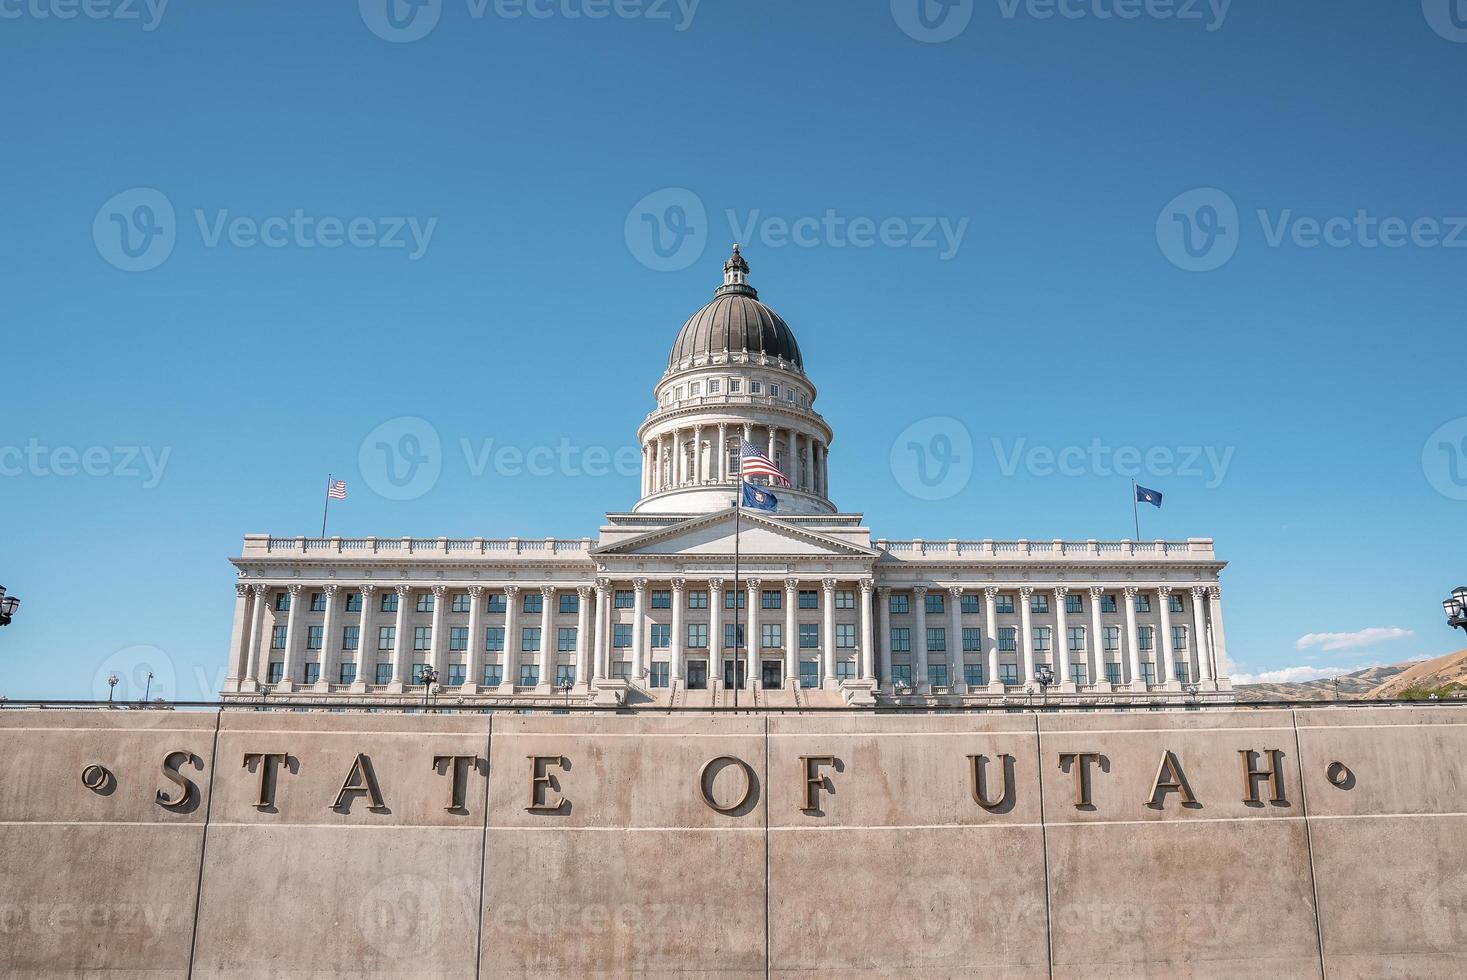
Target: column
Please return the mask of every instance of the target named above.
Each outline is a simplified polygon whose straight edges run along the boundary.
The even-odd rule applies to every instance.
[[[767,455],[770,460],[776,462],[776,430],[772,425],[766,427],[767,431]]]
[[[722,483],[728,482],[727,463],[727,423],[719,423],[717,433],[717,454],[712,466],[712,478],[714,482]]]
[[[1192,647],[1195,652],[1199,675],[1201,682],[1211,682],[1213,678],[1208,647],[1203,602],[1208,591],[1203,587],[1192,587],[1191,592],[1193,615],[1193,638]]]
[[[252,584],[250,588],[252,593],[252,609],[246,678],[254,683],[249,686],[252,691],[267,678],[268,640],[263,633],[263,626],[268,590],[264,584]]]
[[[836,673],[836,639],[834,633],[834,596],[837,580],[833,578],[824,578],[822,582],[822,593],[821,597],[823,616],[821,641],[823,654],[822,677],[823,686],[828,689],[834,689],[839,685]]]
[[[551,586],[540,586],[540,592],[542,597],[540,631],[540,645],[538,653],[539,680],[536,689],[538,693],[550,693],[553,689],[555,656],[558,645],[553,636],[554,632],[553,620],[557,590]]]
[[[1220,600],[1220,586],[1212,586],[1208,588],[1209,604],[1209,618],[1212,632],[1210,637],[1209,648],[1213,657],[1214,678],[1220,681],[1229,677],[1229,671]]]
[[[923,694],[930,693],[930,685],[927,658],[925,598],[927,591],[926,586],[917,586],[912,591],[912,610],[915,617],[915,626],[911,643],[914,676],[913,681],[916,692]]]
[[[799,580],[793,577],[784,579],[786,612],[785,623],[785,688],[792,688],[798,685],[799,678],[799,658],[797,613],[798,609],[798,592]]]
[[[807,489],[806,485],[804,461],[801,459],[799,443],[800,435],[793,428],[786,430],[787,447],[791,471],[790,475],[794,488],[802,490]]]
[[[702,452],[702,426],[697,424],[694,428],[693,449],[693,479],[696,484],[706,483],[706,477]]]
[[[757,662],[762,650],[760,631],[759,629],[761,580],[748,578],[746,596],[746,617],[748,624],[745,637],[745,647],[747,660],[745,686],[752,691],[757,683],[758,668]],[[733,678],[737,683],[737,667]]]
[[[225,690],[238,690],[240,678],[244,677],[249,655],[250,586],[243,582],[236,582],[236,605],[232,626],[230,656],[225,684]]]
[[[1031,600],[1034,589],[1026,586],[1019,589],[1019,596],[1021,604],[1021,630],[1020,645],[1023,652],[1023,682],[1027,684],[1032,682],[1036,666],[1033,646]]]
[[[292,584],[286,587],[290,596],[283,666],[283,682],[280,686],[280,690],[289,691],[297,679],[300,660],[298,648],[300,644],[299,629],[299,609],[303,588],[301,584]]]
[[[721,682],[723,655],[723,633],[722,624],[724,583],[721,578],[713,578],[708,580],[710,608],[708,675],[710,679],[710,689],[717,690]]]
[[[1107,680],[1104,670],[1103,635],[1101,612],[1102,598],[1105,592],[1104,587],[1094,586],[1089,589],[1091,605],[1091,625],[1087,639],[1087,670],[1090,683],[1093,685]]]
[[[996,599],[1000,591],[997,587],[989,586],[984,589],[985,604],[984,646],[987,660],[989,691],[1001,693],[1004,687],[1000,677],[998,651],[998,638],[996,628]]]
[[[949,655],[950,686],[953,692],[959,694],[968,693],[963,671],[964,657],[963,651],[961,602],[964,591],[963,586],[952,586],[948,590],[950,604]]]
[[[402,692],[408,679],[405,675],[406,651],[409,640],[407,634],[407,613],[411,603],[412,591],[408,585],[399,585],[394,588],[397,596],[397,609],[395,619],[395,640],[391,658],[392,670],[391,689],[397,692]]]
[[[1139,589],[1128,585],[1124,590],[1125,613],[1127,628],[1126,642],[1129,652],[1130,677],[1131,690],[1145,690],[1141,672],[1135,606],[1135,600]]]
[[[684,472],[683,455],[681,449],[680,430],[675,429],[670,435],[672,472],[671,477],[671,484],[674,488],[682,485]]]
[[[890,601],[891,588],[887,587],[879,587],[876,591],[878,622],[881,635],[880,646],[880,680],[885,690],[889,693],[894,690],[891,648]]]
[[[520,586],[512,585],[504,588],[506,599],[505,638],[502,659],[501,683],[498,690],[499,694],[513,694],[515,686],[518,680],[520,639],[518,626]]]
[[[371,616],[377,586],[370,584],[364,584],[358,587],[361,597],[358,627],[359,631],[356,662],[357,669],[356,678],[352,688],[357,693],[364,692],[367,684],[375,682],[375,653],[376,643],[375,638],[371,636]]]
[[[446,614],[447,586],[439,584],[432,587],[433,601],[429,656],[428,661],[432,669],[437,672],[439,679],[438,683],[443,684],[447,682],[446,655],[445,618]]]
[[[1164,687],[1173,690],[1180,690],[1180,685],[1176,679],[1175,662],[1175,653],[1171,640],[1170,599],[1174,588],[1167,586],[1157,588],[1157,593],[1161,619],[1159,646],[1162,653],[1165,669],[1165,675],[1160,679]]]
[[[640,682],[646,665],[646,628],[645,619],[647,578],[634,578],[633,583],[635,592],[632,631],[633,636],[632,657],[630,665],[630,675],[634,682]]]
[[[1055,662],[1058,666],[1056,679],[1062,690],[1074,690],[1074,685],[1071,676],[1067,632],[1067,616],[1066,601],[1070,591],[1068,587],[1061,586],[1054,589],[1054,598],[1056,609],[1056,634],[1054,640],[1054,648],[1056,653]]]
[[[674,578],[671,583],[672,595],[672,617],[669,653],[670,658],[669,675],[671,687],[676,688],[684,675],[684,668],[686,639],[685,616],[684,611],[686,607],[686,580],[682,578]]]
[[[462,693],[476,693],[482,683],[483,669],[483,653],[485,645],[484,629],[482,619],[484,586],[474,585],[468,588],[467,592],[469,600],[468,641],[465,653],[465,681],[462,688]]]
[[[329,684],[335,681],[339,675],[336,669],[338,642],[336,638],[339,631],[336,614],[340,586],[334,582],[324,586],[324,596],[326,605],[323,623],[323,633],[320,654],[320,673],[317,685],[317,690],[324,691],[329,690]]]
[[[873,596],[873,582],[869,579],[862,579],[859,583],[861,600],[860,613],[860,632],[861,654],[860,670],[862,680],[875,682],[872,620],[871,613],[871,604]]]
[[[590,643],[591,606],[593,591],[589,586],[577,586],[578,606],[576,645],[575,687],[582,690],[587,689],[591,670],[589,661]]]
[[[597,578],[596,583],[596,617],[595,654],[593,672],[593,680],[601,680],[609,677],[610,645],[612,632],[610,621],[612,604],[611,599],[611,581],[605,578]]]

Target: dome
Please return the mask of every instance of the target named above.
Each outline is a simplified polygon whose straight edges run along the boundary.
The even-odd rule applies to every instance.
[[[735,244],[731,257],[724,265],[725,282],[716,292],[713,300],[690,317],[680,331],[672,347],[669,359],[669,369],[676,369],[683,361],[708,362],[710,355],[746,352],[784,360],[803,372],[803,363],[798,344],[791,329],[779,315],[758,300],[757,291],[745,281],[749,268]]]

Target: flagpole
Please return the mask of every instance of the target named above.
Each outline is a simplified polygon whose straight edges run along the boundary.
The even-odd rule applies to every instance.
[[[737,709],[738,703],[739,679],[737,675],[737,668],[739,661],[739,639],[741,628],[739,599],[741,595],[739,582],[740,562],[740,546],[741,502],[743,493],[742,448],[739,455],[739,485],[735,500],[736,519],[735,524],[735,539],[734,572],[733,580],[734,594],[733,604],[735,613],[734,649],[732,677],[733,687],[733,707]]]
[[[1137,489],[1137,484],[1133,477],[1132,485],[1133,519],[1135,523],[1135,541],[1139,543],[1139,513]]]
[[[326,535],[327,519],[327,515],[329,511],[330,493],[332,478],[332,474],[328,474],[327,494],[325,496],[325,502],[323,508],[323,514],[321,536],[324,539]]]

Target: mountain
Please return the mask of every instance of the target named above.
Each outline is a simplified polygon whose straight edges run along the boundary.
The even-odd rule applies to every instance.
[[[1293,683],[1236,685],[1235,689],[1239,702],[1282,700],[1334,700],[1338,691],[1339,700],[1351,700],[1372,697],[1375,691],[1412,667],[1417,666],[1417,662],[1408,661],[1402,663],[1367,668],[1335,678]]]
[[[1437,688],[1453,683],[1467,685],[1467,648],[1434,659],[1405,664],[1406,669],[1394,675],[1369,693],[1371,698],[1396,698],[1409,688]]]

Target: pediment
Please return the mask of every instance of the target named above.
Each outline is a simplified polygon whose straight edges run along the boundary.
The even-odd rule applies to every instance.
[[[592,556],[733,556],[735,549],[736,518],[733,509],[717,514],[695,518],[593,550]],[[744,511],[737,521],[738,547],[741,554],[748,557],[875,558],[877,552],[761,514]]]

